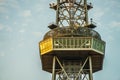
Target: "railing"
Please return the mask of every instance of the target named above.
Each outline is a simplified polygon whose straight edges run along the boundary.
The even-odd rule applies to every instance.
[[[105,52],[105,42],[101,40],[90,37],[56,37],[58,38],[54,38],[53,41],[53,46],[54,50],[71,50],[69,49],[74,50],[84,50],[91,49],[96,50],[103,53]]]
[[[105,53],[105,42],[94,38],[92,40],[92,48],[99,51],[103,53]]]
[[[99,52],[97,53],[101,53],[104,54],[105,52],[105,42],[101,40],[90,37],[59,37],[55,38],[50,38],[45,40],[41,42],[40,41],[40,46],[41,54],[44,54],[53,50],[93,50]]]
[[[81,38],[71,37],[73,38],[69,37],[61,37],[63,38],[59,37],[61,38],[54,38],[53,47],[56,48],[91,48],[91,38]]]

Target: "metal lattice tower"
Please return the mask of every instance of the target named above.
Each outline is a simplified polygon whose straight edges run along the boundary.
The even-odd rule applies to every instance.
[[[88,11],[92,8],[93,8],[91,3],[89,3],[88,5],[87,0],[57,0],[57,3],[54,3],[50,4],[50,8],[54,9],[56,12],[56,22],[55,24],[51,24],[48,26],[51,30],[46,33],[43,40],[39,43],[40,50],[40,54],[42,65],[43,70],[52,73],[52,80],[93,80],[93,73],[103,69],[102,68],[105,50],[105,43],[101,38],[99,34],[99,33],[92,29],[96,27],[91,18],[91,22],[89,24],[88,15]]]
[[[56,21],[58,25],[64,27],[66,24],[66,26],[70,26],[70,27],[78,25],[82,27],[83,27],[88,24],[87,9],[88,5],[87,7],[86,0],[79,0],[81,1],[77,0],[79,1],[73,0],[58,0],[57,5],[58,5],[57,14],[57,20]],[[91,7],[91,6],[92,5],[88,6]]]
[[[75,26],[79,26],[83,27],[87,25],[88,25],[88,9],[89,11],[92,7],[93,8],[91,3],[87,4],[87,0],[57,0],[57,4],[54,3],[50,4],[50,8],[51,8],[55,10],[56,10],[56,18],[57,16],[56,20],[56,24],[60,26],[58,27],[63,27],[68,26],[70,27]]]

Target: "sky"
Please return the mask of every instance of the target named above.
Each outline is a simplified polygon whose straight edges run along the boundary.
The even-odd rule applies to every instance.
[[[0,0],[0,80],[50,80],[51,78],[51,74],[42,70],[41,60],[40,60],[38,43],[42,40],[45,33],[49,31],[48,27],[49,23],[54,22],[55,20],[55,11],[50,9],[49,8],[49,3],[56,1],[57,0]],[[106,43],[106,48],[104,61],[103,66],[103,70],[100,71],[93,74],[94,80],[120,80],[120,52],[119,54],[120,47],[119,43],[120,39],[119,35],[120,29],[120,0],[89,0],[87,1],[92,3],[94,8],[93,9],[89,11],[89,18],[93,18],[94,22],[98,23],[97,24],[97,28],[95,30],[100,33],[100,34],[102,38]]]

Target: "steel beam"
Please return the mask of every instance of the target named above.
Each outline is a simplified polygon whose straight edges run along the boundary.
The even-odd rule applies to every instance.
[[[53,63],[52,70],[52,80],[55,80],[56,78],[55,68],[56,60],[54,55],[53,59]]]
[[[90,55],[89,57],[89,70],[90,68],[89,73],[89,80],[93,80],[93,76],[92,73],[93,75],[92,68],[92,59]]]

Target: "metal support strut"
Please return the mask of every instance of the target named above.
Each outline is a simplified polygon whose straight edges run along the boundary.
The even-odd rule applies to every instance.
[[[77,63],[77,65],[74,65],[73,67],[74,62],[72,61],[70,61],[68,62],[72,64],[70,65],[71,64],[67,65],[65,65],[69,63],[67,62],[65,63],[63,62],[61,63],[59,59],[57,58],[59,57],[54,56],[53,59],[52,74],[52,80],[56,80],[56,75],[58,75],[57,78],[57,80],[93,80],[93,77],[92,72],[93,74],[92,69],[92,60],[91,56],[88,56],[83,62],[82,60]],[[56,71],[55,67],[56,69],[55,64],[58,63],[61,69],[60,68],[58,72],[56,72]],[[86,67],[89,62],[89,66],[88,64],[89,68],[86,68]],[[79,62],[81,64],[78,64]],[[72,69],[74,70],[71,70]]]
[[[93,80],[92,69],[92,59],[90,55],[89,57],[89,70],[90,68],[89,73],[89,79],[92,80]]]
[[[54,55],[53,59],[53,63],[52,70],[52,80],[55,80],[56,79],[55,66],[56,60]]]

